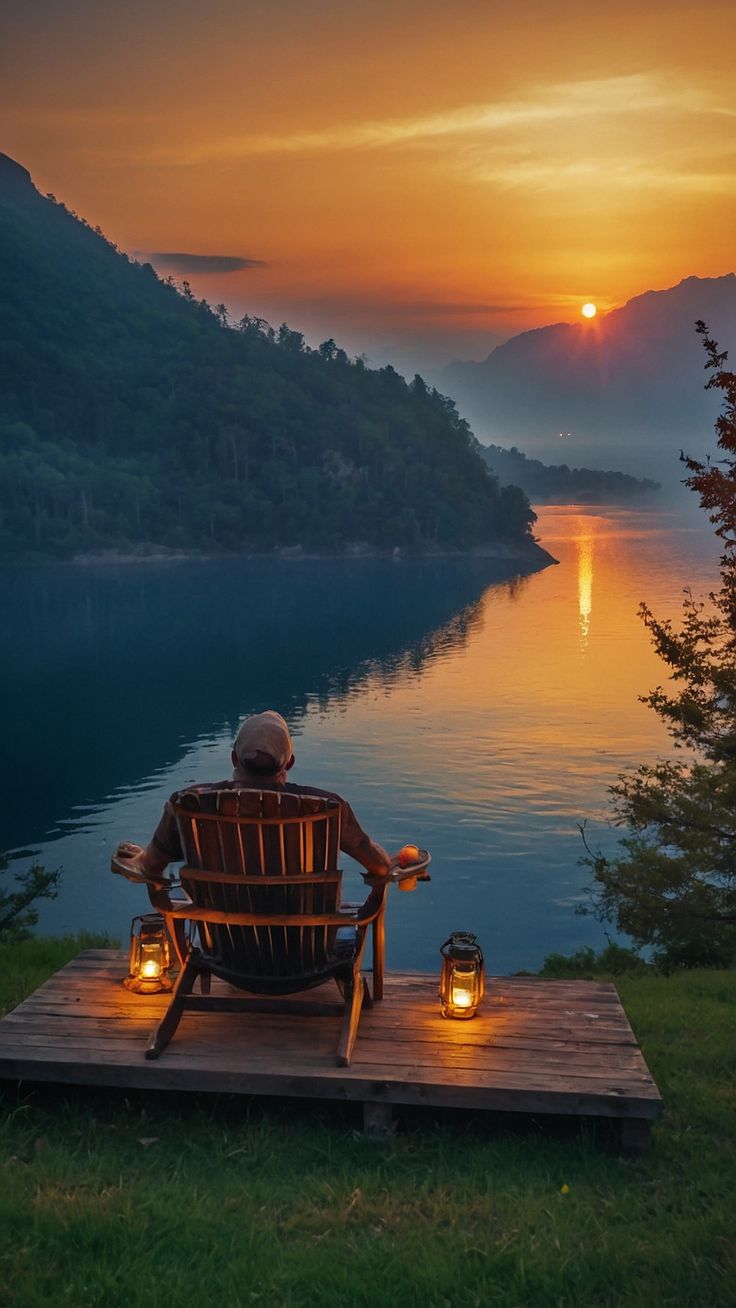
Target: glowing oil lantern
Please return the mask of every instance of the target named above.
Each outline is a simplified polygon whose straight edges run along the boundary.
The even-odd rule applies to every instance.
[[[149,994],[171,990],[173,982],[167,974],[171,961],[169,941],[163,916],[158,913],[149,913],[134,918],[131,924],[129,966],[129,974],[124,981],[125,987],[133,992]]]
[[[441,947],[443,961],[439,992],[443,1017],[459,1019],[473,1018],[484,993],[484,975],[482,951],[474,935],[466,932],[454,932]]]

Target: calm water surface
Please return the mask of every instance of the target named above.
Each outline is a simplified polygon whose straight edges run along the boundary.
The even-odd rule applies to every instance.
[[[510,582],[489,561],[218,562],[133,568],[43,569],[0,577],[0,599],[5,619],[0,648],[6,736],[2,848],[20,850],[18,867],[34,856],[64,872],[59,900],[41,907],[40,929],[57,934],[83,927],[125,937],[131,916],[145,908],[143,892],[108,874],[110,854],[121,837],[146,842],[170,793],[187,783],[228,777],[230,745],[240,716],[270,706],[282,710],[294,727],[297,762],[291,779],[342,791],[369,832],[391,849],[411,839],[432,849],[434,879],[413,894],[392,893],[388,916],[390,965],[434,969],[439,944],[453,928],[477,931],[494,972],[539,966],[546,952],[606,943],[601,926],[574,913],[586,882],[578,824],[587,818],[592,839],[611,847],[616,837],[607,824],[607,787],[625,766],[669,752],[669,741],[655,716],[636,700],[664,676],[635,611],[644,597],[658,615],[678,614],[683,584],[705,593],[717,576],[717,549],[704,520],[661,511],[566,507],[542,509],[537,533],[560,565]],[[360,878],[348,867],[349,897],[360,896]]]

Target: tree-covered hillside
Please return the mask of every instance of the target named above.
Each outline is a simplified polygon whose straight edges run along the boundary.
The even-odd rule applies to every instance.
[[[502,485],[510,483],[520,487],[535,502],[549,500],[559,502],[616,503],[636,495],[660,490],[659,483],[649,478],[640,479],[618,471],[605,471],[586,468],[571,468],[567,465],[549,465],[527,456],[515,447],[508,449],[495,445],[479,447],[490,470]]]
[[[374,372],[330,342],[308,350],[300,333],[247,317],[232,329],[224,311],[195,300],[189,289],[161,281],[150,266],[135,263],[53,198],[40,196],[26,170],[0,154],[0,554],[5,557],[57,555],[145,541],[182,549],[263,549],[278,545],[334,549],[359,540],[377,547],[470,547],[492,540],[529,541],[534,516],[523,493],[513,486],[500,490],[454,404],[417,378],[409,385],[390,367]]]

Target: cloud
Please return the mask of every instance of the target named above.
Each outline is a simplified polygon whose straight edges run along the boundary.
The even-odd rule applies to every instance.
[[[180,273],[200,274],[217,273],[221,274],[235,272],[250,268],[266,266],[263,261],[238,256],[206,255],[182,252],[153,252],[141,254],[141,257],[150,260],[154,265],[159,264]]]
[[[558,193],[571,201],[608,204],[614,195],[623,204],[634,193],[712,195],[733,193],[736,183],[730,131],[736,112],[728,90],[657,70],[620,76],[530,85],[513,99],[468,104],[422,115],[338,123],[277,134],[254,133],[188,141],[166,152],[166,162],[196,166],[217,160],[395,151],[431,152],[466,183],[506,190]]]
[[[366,319],[409,319],[413,320],[447,318],[482,317],[548,309],[548,300],[541,304],[537,301],[492,303],[467,301],[404,299],[394,299],[389,293],[384,297],[367,297],[358,291],[351,291],[342,294],[322,295],[318,297],[302,296],[294,301],[300,310],[313,311],[327,310],[333,318]]]
[[[177,161],[190,164],[225,158],[242,158],[268,155],[318,153],[428,145],[446,140],[469,142],[512,134],[519,129],[541,128],[569,121],[575,124],[602,118],[629,119],[645,114],[651,118],[680,118],[691,114],[734,117],[734,111],[718,103],[711,93],[659,74],[643,73],[542,85],[531,88],[525,98],[467,105],[442,112],[399,119],[371,120],[281,134],[249,134],[220,138],[183,147]]]
[[[596,195],[607,204],[613,191],[639,193],[649,190],[659,194],[665,191],[689,192],[706,194],[736,191],[736,169],[729,171],[697,171],[690,166],[666,168],[652,163],[646,158],[623,161],[604,159],[596,163],[587,161],[547,163],[521,161],[500,166],[489,164],[467,165],[466,174],[473,181],[499,185],[508,189],[529,188],[535,191],[560,191],[572,194],[574,189],[588,188],[586,193]]]

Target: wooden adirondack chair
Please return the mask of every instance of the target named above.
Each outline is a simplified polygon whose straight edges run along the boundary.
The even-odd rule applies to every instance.
[[[342,873],[339,869],[340,807],[336,800],[292,793],[233,789],[218,791],[182,791],[172,799],[186,864],[179,873],[187,901],[172,898],[169,889],[149,885],[150,902],[164,915],[182,965],[167,1011],[150,1038],[145,1057],[156,1059],[175,1033],[183,1014],[188,1011],[333,1012],[343,1017],[337,1052],[338,1065],[349,1065],[363,1005],[383,996],[385,881],[374,884],[363,905],[340,905]],[[320,985],[333,977],[342,995],[342,1004],[318,1004],[282,998]],[[373,995],[360,971],[369,927],[373,928]],[[210,979],[213,975],[258,998],[210,995]],[[202,994],[192,994],[199,977]]]

